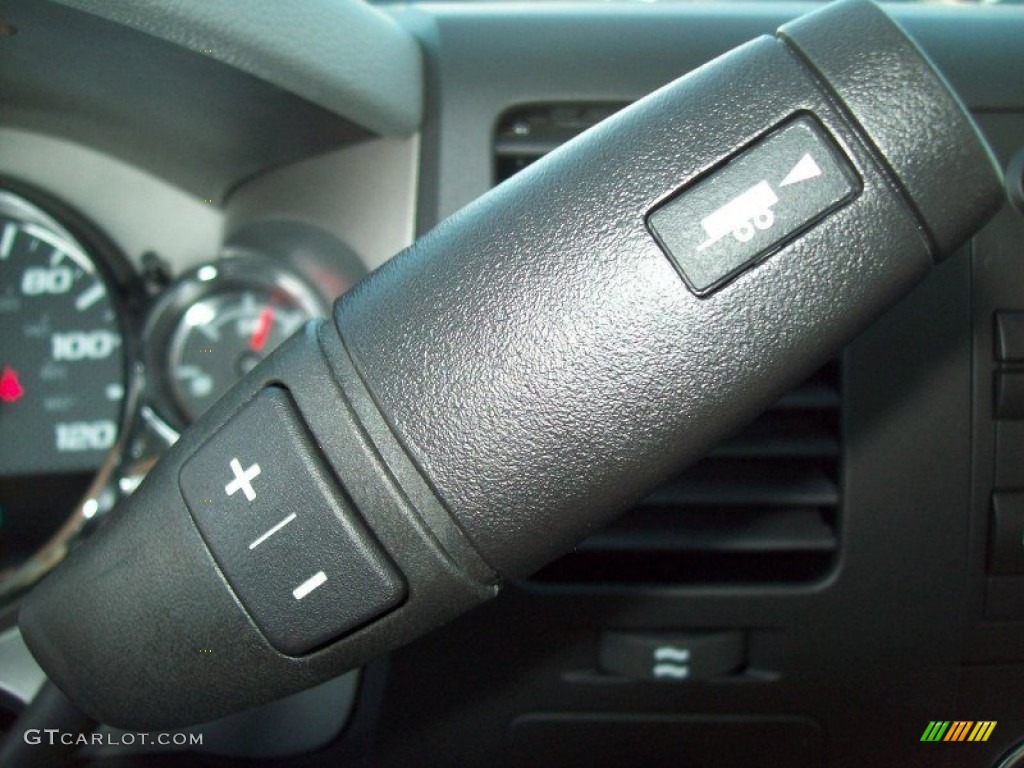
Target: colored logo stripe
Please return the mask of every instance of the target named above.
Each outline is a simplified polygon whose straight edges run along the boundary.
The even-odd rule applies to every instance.
[[[927,741],[932,742],[943,741],[952,742],[975,741],[988,741],[998,721],[930,721],[920,739],[922,742]]]
[[[937,741],[941,740],[946,731],[949,726],[949,721],[930,721],[927,727],[921,737],[920,741]]]
[[[994,729],[997,721],[978,721],[968,737],[967,741],[987,741]]]
[[[973,721],[953,721],[943,741],[962,741],[966,736],[969,729],[973,724]]]

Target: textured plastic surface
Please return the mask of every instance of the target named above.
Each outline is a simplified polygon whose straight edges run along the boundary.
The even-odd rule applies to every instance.
[[[338,488],[295,411],[287,392],[278,386],[264,389],[184,463],[180,476],[181,492],[205,541],[247,611],[274,646],[290,655],[302,654],[386,612],[405,598],[404,582],[368,532],[342,488]]]
[[[761,410],[823,361],[921,278],[935,256],[922,237],[923,225],[891,183],[891,174],[835,103],[844,83],[828,91],[785,42],[765,37],[707,65],[613,116],[444,222],[365,282],[336,307],[336,321],[355,362],[399,435],[484,556],[502,573],[525,575],[573,545]],[[812,112],[839,144],[864,184],[860,196],[767,260],[704,300],[689,293],[644,226],[644,217],[660,202],[800,112]],[[941,184],[949,162],[930,154],[935,132],[952,131],[944,140],[973,142],[961,156],[982,158],[978,190],[949,196],[961,239],[990,216],[1000,201],[1000,182],[976,133],[958,130],[965,117],[953,99],[944,95],[930,131],[912,135],[878,132],[899,158],[920,159],[919,173]],[[886,35],[875,35],[884,18],[873,5],[852,1],[818,13],[800,32],[801,41],[839,33],[858,51],[856,76],[865,83],[889,76],[885,68],[919,54],[891,24]],[[929,98],[938,81],[907,61],[887,98],[894,112]]]
[[[951,765],[990,768],[1024,729],[1019,692],[1024,686],[1024,661],[1024,624],[984,622],[984,582],[992,464],[972,474],[987,490],[968,516],[973,457],[990,452],[996,435],[983,431],[972,441],[972,427],[991,421],[992,311],[1024,306],[1024,270],[1019,269],[1024,218],[1008,208],[978,236],[985,249],[953,256],[850,345],[842,360],[843,480],[841,557],[834,575],[813,589],[784,587],[641,585],[554,588],[528,585],[391,656],[371,762],[384,768],[400,768],[420,762],[499,765],[509,758],[506,723],[525,712],[782,712],[812,716],[828,734],[828,766],[892,765],[935,768],[937,757],[916,739],[965,682],[970,695],[957,706],[965,716],[1000,720],[992,741],[949,756]],[[437,28],[426,49],[442,88],[430,91],[421,212],[423,231],[488,189],[493,178],[493,130],[507,110],[520,105],[631,101],[757,34],[768,33],[808,8],[798,3],[599,3],[529,5],[507,3],[433,6],[424,13]],[[969,106],[987,111],[976,119],[1004,163],[1019,149],[1024,128],[1024,6],[894,3],[885,7],[927,51]],[[597,629],[627,626],[640,631],[686,627],[771,627],[752,636],[755,669],[785,673],[760,684],[673,686],[585,683],[567,672],[592,667]],[[972,303],[972,265],[999,294]],[[970,656],[982,665],[964,668],[964,629],[975,625]],[[479,648],[514,649],[514,653],[478,655]],[[452,659],[475,659],[455,668]],[[623,575],[608,569],[609,582]]]
[[[77,703],[102,722],[130,729],[163,729],[210,720],[266,702],[325,681],[388,648],[401,645],[497,593],[493,574],[483,566],[450,520],[433,511],[428,493],[394,454],[387,433],[372,420],[364,423],[355,415],[358,387],[351,401],[344,394],[352,377],[335,332],[324,322],[313,322],[274,352],[223,399],[214,405],[160,461],[138,490],[92,538],[34,590],[20,612],[26,642],[49,676]],[[266,640],[231,589],[198,532],[177,487],[181,465],[268,384],[285,384],[326,462],[408,584],[408,599],[393,611],[335,643],[299,658],[282,654]]]
[[[693,291],[703,296],[752,264],[763,259],[836,208],[856,196],[860,184],[829,140],[811,118],[802,116],[785,125],[656,209],[648,218],[648,226]]]
[[[882,156],[886,165],[921,216],[940,259],[948,256],[975,231],[978,210],[993,214],[1003,199],[993,191],[993,179],[1000,175],[994,158],[958,99],[916,45],[876,5],[848,0],[805,16],[780,28],[780,36],[792,43],[842,101]],[[956,193],[951,195],[947,179],[956,179]],[[868,51],[861,43],[869,39],[876,48]],[[826,15],[832,24],[818,25],[818,19]]]
[[[933,259],[919,224],[861,136],[785,42],[764,37],[625,110],[446,223],[339,303],[335,318],[363,379],[359,379],[331,326],[312,327],[257,368],[168,454],[126,508],[29,598],[22,615],[27,642],[50,673],[88,710],[117,724],[156,727],[203,719],[296,690],[422,633],[495,592],[493,577],[461,531],[499,572],[525,573],[565,549],[736,426],[813,368],[928,271]],[[231,593],[185,511],[174,482],[181,464],[263,386],[277,381],[287,386],[328,462],[409,584],[409,601],[364,629],[303,659],[286,658],[268,646]],[[798,114],[813,113],[847,156],[864,187],[857,198],[709,299],[692,296],[644,226],[653,206]],[[981,224],[989,211],[972,199],[972,224]],[[430,480],[462,527],[455,526],[426,480]],[[379,407],[410,454],[395,440]],[[89,616],[88,634],[75,618]]]

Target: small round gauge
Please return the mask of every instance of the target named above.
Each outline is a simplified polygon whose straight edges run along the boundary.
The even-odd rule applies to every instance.
[[[251,254],[233,256],[200,268],[180,281],[171,291],[173,298],[163,303],[178,305],[170,312],[178,316],[169,334],[167,369],[169,391],[182,417],[188,422],[197,418],[238,380],[309,319],[326,313],[325,302],[300,278],[268,259]]]

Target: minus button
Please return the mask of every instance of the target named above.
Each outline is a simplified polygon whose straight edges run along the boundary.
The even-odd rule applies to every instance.
[[[322,571],[320,571],[305,581],[293,590],[293,595],[296,600],[301,600],[327,581],[327,575]]]

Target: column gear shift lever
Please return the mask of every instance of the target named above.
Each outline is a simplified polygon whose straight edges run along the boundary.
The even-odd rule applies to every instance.
[[[921,53],[878,8],[864,0],[842,0],[746,44],[619,112],[440,224],[338,302],[331,319],[310,324],[250,373],[187,432],[96,534],[27,597],[21,613],[21,631],[40,664],[69,697],[104,723],[156,730],[209,720],[309,687],[426,632],[498,593],[504,579],[524,576],[570,548],[741,425],[821,364],[969,238],[1002,203],[999,173],[968,115]]]

